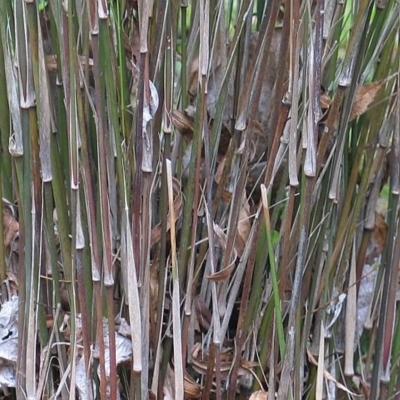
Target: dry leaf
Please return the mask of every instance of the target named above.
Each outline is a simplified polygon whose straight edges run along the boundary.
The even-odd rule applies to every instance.
[[[207,276],[207,280],[208,279],[214,282],[222,282],[228,279],[236,268],[236,264],[234,261],[225,268],[213,274]]]
[[[381,87],[388,79],[384,79],[361,86],[356,89],[355,95],[351,111],[350,117],[350,121],[351,121],[358,117],[367,111],[368,108],[373,101],[377,93]]]
[[[237,234],[235,240],[235,248],[239,257],[242,256],[244,249],[248,239],[251,227],[250,218],[250,207],[247,200],[245,193],[243,196],[241,210],[240,208],[239,219],[237,229]]]
[[[202,387],[191,378],[191,376],[186,373],[185,372],[184,381],[184,387],[185,399],[193,399],[200,398],[202,394]]]
[[[349,390],[349,389],[339,382],[324,368],[323,372],[324,376],[324,378],[334,383],[338,389],[340,389],[344,391],[353,396],[357,396],[357,395]],[[318,363],[313,355],[310,350],[307,350],[307,352],[308,358],[310,363],[318,367]]]

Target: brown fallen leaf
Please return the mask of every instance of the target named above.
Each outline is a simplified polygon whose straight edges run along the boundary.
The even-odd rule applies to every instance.
[[[389,78],[380,80],[361,86],[359,86],[356,90],[354,98],[350,115],[350,122],[366,112],[371,104],[374,100],[377,93],[382,86],[382,85],[386,83]]]

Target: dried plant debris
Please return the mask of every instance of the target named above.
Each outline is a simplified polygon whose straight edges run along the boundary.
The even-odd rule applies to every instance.
[[[239,1],[201,2],[176,1],[168,13],[162,1],[97,2],[97,8],[75,0],[61,3],[40,0],[39,9],[28,2],[1,2],[0,47],[5,62],[0,119],[0,187],[3,198],[3,237],[0,246],[0,389],[10,388],[12,398],[131,398],[176,400],[193,399],[259,400],[338,397],[395,398],[399,388],[400,352],[393,335],[398,324],[399,193],[398,82],[398,1],[377,1],[371,7],[343,7],[341,2]],[[268,203],[268,221],[261,217],[263,203]],[[265,198],[260,199],[262,183],[266,186]]]
[[[201,343],[196,343],[193,348],[191,352],[191,363],[195,371],[203,375],[206,375],[208,366],[209,356],[208,352],[203,351]],[[230,348],[223,348],[220,355],[221,363],[221,367],[220,371],[223,378],[227,378],[231,370],[235,355],[234,353],[234,349]],[[252,374],[251,369],[255,368],[260,365],[256,362],[251,361],[244,359],[240,359],[240,365],[238,375],[241,376],[245,375]],[[216,371],[214,366],[213,375]]]
[[[185,372],[184,381],[184,399],[197,399],[201,398],[202,394],[202,386],[196,382]],[[175,391],[175,378],[174,376],[175,372],[172,366],[168,364],[167,369],[167,373],[165,381],[163,390],[164,400],[176,400]]]
[[[11,250],[16,251],[17,249],[15,245],[17,239],[19,234],[19,224],[16,218],[15,207],[10,202],[5,199],[2,200],[3,206],[3,235],[4,245]]]
[[[10,300],[3,303],[0,312],[0,388],[5,387],[16,387],[16,365],[18,358],[18,318],[19,296],[13,295]]]
[[[372,104],[378,92],[382,87],[390,78],[386,78],[373,82],[358,87],[356,91],[352,107],[350,117],[350,121],[351,121],[365,113],[369,108]]]
[[[117,320],[118,323],[116,332],[114,332],[116,349],[116,365],[132,360],[132,343],[130,337],[130,328],[125,319],[120,317]],[[83,357],[82,351],[78,351],[76,360],[75,360],[77,371],[80,375],[76,382],[77,387],[83,400],[84,399],[88,398],[88,379],[90,382],[90,378],[86,375],[85,370],[84,355]],[[107,318],[103,318],[103,327],[104,337],[100,339],[104,341],[105,349],[105,366],[106,377],[110,378],[110,362],[109,337],[108,322]],[[64,334],[67,340],[70,340],[71,332],[71,326],[70,315],[66,313],[60,331]],[[75,328],[76,342],[81,344],[82,338],[82,321],[79,313],[75,322]],[[92,345],[91,350],[91,356],[95,359],[99,359],[99,348],[97,343]],[[98,368],[98,374],[100,378],[100,365]]]

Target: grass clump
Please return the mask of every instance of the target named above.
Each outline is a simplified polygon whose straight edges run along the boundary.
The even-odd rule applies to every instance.
[[[399,215],[399,10],[396,1],[347,3],[271,1],[171,2],[160,0],[116,2],[1,2],[0,9],[0,191],[3,202],[3,240],[0,244],[1,315],[7,316],[1,341],[13,343],[0,368],[4,395],[13,398],[120,398],[143,399],[326,398],[393,398],[398,391],[399,346],[397,283],[400,254]]]

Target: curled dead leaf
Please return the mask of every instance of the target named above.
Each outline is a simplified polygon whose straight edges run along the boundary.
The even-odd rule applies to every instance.
[[[236,264],[234,261],[225,268],[213,274],[207,276],[207,280],[208,279],[214,282],[222,282],[227,280],[231,275],[235,269],[236,268]]]

